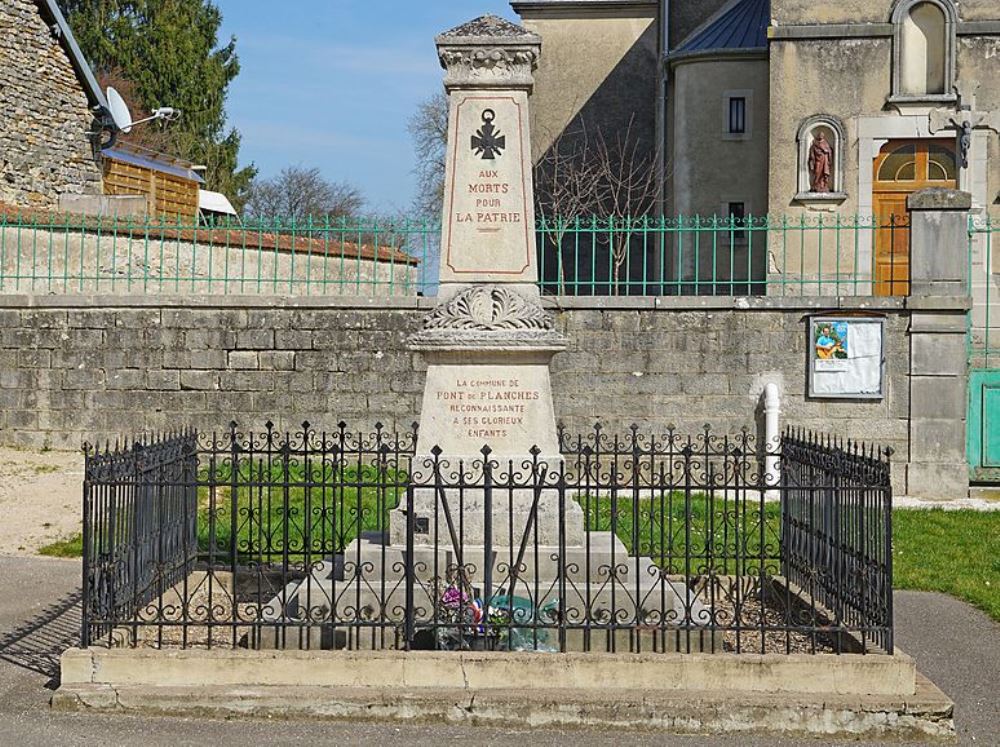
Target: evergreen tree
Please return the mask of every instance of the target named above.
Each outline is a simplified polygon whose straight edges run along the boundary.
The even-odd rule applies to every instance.
[[[256,172],[253,166],[238,168],[238,155],[241,138],[237,129],[227,129],[225,111],[226,90],[240,70],[233,37],[223,46],[219,45],[218,34],[222,19],[219,9],[209,0],[62,0],[63,9],[86,57],[99,73],[120,75],[132,84],[132,91],[146,111],[165,105],[182,110],[182,119],[169,125],[168,133],[174,154],[207,167],[207,181],[210,188],[226,193],[238,206],[243,203]]]

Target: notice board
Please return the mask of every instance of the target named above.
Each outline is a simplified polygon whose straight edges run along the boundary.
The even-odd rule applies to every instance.
[[[884,339],[885,323],[883,318],[822,316],[810,318],[809,327],[809,396],[816,398],[881,399],[885,397],[885,354]]]

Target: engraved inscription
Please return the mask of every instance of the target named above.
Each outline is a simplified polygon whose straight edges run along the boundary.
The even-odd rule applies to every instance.
[[[523,273],[532,266],[535,241],[531,197],[529,145],[524,132],[526,96],[523,92],[514,92],[508,96],[485,96],[468,93],[452,93],[460,99],[454,104],[452,129],[449,136],[449,150],[444,215],[446,227],[442,238],[445,258],[441,276],[444,282],[452,281],[455,275],[473,274],[508,279]]]
[[[453,427],[467,437],[475,439],[506,439],[513,429],[523,427],[532,407],[541,401],[541,392],[535,389],[524,387],[517,377],[470,377],[457,379],[454,388],[437,392],[437,403],[444,407]]]
[[[456,222],[460,224],[475,224],[480,232],[495,231],[500,224],[521,224],[524,219],[523,212],[516,211],[518,206],[508,197],[512,194],[512,183],[503,180],[498,170],[486,169],[479,171],[476,180],[467,185],[467,193],[470,202],[474,201],[475,210],[460,211],[455,213]]]

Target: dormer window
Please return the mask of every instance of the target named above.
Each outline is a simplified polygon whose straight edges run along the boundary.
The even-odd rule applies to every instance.
[[[929,102],[954,100],[957,12],[952,0],[900,0],[894,10],[892,20],[894,29],[893,92],[890,100],[898,102]]]

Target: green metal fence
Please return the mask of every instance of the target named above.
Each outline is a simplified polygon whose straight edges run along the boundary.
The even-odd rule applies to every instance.
[[[875,248],[881,244],[892,246],[898,232],[908,241],[908,218],[904,216],[882,225],[870,217],[802,214],[794,217],[678,217],[623,219],[588,218],[571,221],[543,218],[537,223],[542,292],[561,295],[687,295],[712,296],[794,295],[867,296],[877,291],[883,295],[907,295],[909,281],[891,272],[876,290]]]
[[[0,293],[231,294],[408,296],[436,294],[440,225],[434,220],[343,219],[323,221],[268,221],[206,226],[187,221],[143,221],[66,217],[38,213],[0,214]],[[903,222],[880,226],[870,218],[834,215],[796,217],[587,219],[569,220],[541,218],[537,225],[540,286],[544,294],[581,296],[750,295],[905,295],[909,284],[892,277],[876,289],[875,246],[894,239],[890,233],[909,230]]]
[[[970,219],[968,277],[970,292],[973,298],[973,309],[969,317],[969,356],[974,369],[1000,369],[1000,270],[995,253],[1000,251],[1000,219],[987,216],[977,216]]]
[[[331,295],[416,295],[430,284],[428,270],[437,251],[440,230],[436,222],[419,220],[343,219],[320,221],[264,221],[202,225],[189,220],[133,221],[32,214],[0,215],[0,293],[220,294]]]

